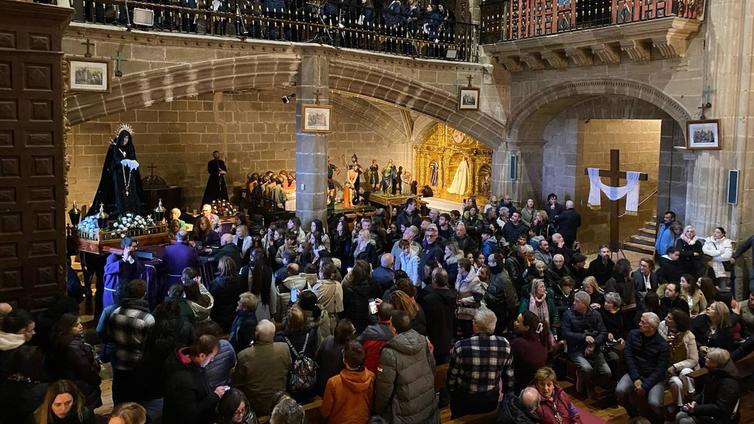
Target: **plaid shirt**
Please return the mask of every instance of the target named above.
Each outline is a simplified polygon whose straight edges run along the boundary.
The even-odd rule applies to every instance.
[[[142,300],[126,300],[110,314],[108,325],[108,335],[115,345],[115,353],[113,367],[119,370],[133,370],[143,358],[147,339],[155,323],[154,317],[150,314],[146,301]]]
[[[449,391],[461,391],[472,394],[487,392],[498,389],[498,384],[505,373],[502,390],[506,393],[513,391],[514,378],[513,369],[513,359],[509,342],[504,337],[480,333],[468,339],[457,341],[451,351],[447,381],[446,385]]]

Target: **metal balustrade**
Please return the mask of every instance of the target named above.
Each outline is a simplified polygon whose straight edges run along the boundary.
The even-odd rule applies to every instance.
[[[671,16],[689,19],[703,19],[704,0],[485,0],[480,4],[481,12],[480,37],[481,45],[537,37],[612,25],[617,25],[663,18]]]
[[[322,3],[309,3],[299,0],[288,2],[281,0],[266,0],[264,4],[243,0],[214,0],[206,3],[199,0],[177,0],[133,1],[121,0],[72,0],[74,11],[74,21],[123,26],[153,31],[211,35],[222,37],[246,38],[326,44],[341,47],[383,52],[413,57],[470,62],[478,62],[478,25],[456,22],[438,7],[421,10],[417,7],[397,13],[388,4],[383,11],[371,7],[371,0],[364,0],[364,6],[358,7],[345,6],[335,0],[326,0]],[[132,23],[133,9],[147,9],[154,12],[154,25],[148,28]]]

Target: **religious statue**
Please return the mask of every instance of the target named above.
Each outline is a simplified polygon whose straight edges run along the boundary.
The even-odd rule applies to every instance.
[[[359,175],[354,166],[349,164],[347,174],[347,179],[345,184],[343,188],[343,208],[352,208],[353,206],[352,196],[355,191],[355,185]]]
[[[336,197],[338,183],[333,178],[335,173],[341,173],[337,166],[333,164],[331,159],[328,155],[328,165],[327,169],[328,181],[328,205],[334,205]]]
[[[361,165],[358,162],[358,158],[356,154],[353,154],[351,158],[351,165],[356,173],[355,179],[352,185],[353,190],[352,197],[353,203],[359,203],[360,183],[361,175],[363,172]]]
[[[377,191],[379,188],[379,180],[380,182],[379,173],[379,166],[376,160],[377,159],[373,159],[369,168],[369,183],[372,191]]]
[[[129,126],[124,124],[119,127],[108,148],[104,163],[100,181],[93,201],[87,215],[92,215],[97,213],[100,204],[104,204],[104,208],[112,218],[127,212],[138,214],[143,212],[145,198],[133,141],[133,129]]]
[[[410,193],[410,188],[412,181],[412,176],[411,172],[406,169],[406,170],[403,171],[402,182],[402,191],[401,191],[403,194]],[[411,194],[415,194],[417,193],[413,193]]]
[[[394,180],[393,183],[393,194],[396,194],[396,187],[398,195],[403,193],[402,186],[403,167],[399,166]]]
[[[430,169],[431,173],[430,178],[430,186],[435,187],[439,186],[438,185],[439,175],[440,166],[438,162],[436,161],[432,161],[430,165]]]
[[[390,176],[389,180],[391,187],[391,193],[392,195],[396,195],[397,187],[398,182],[397,169],[396,165],[392,164],[391,163],[390,170]]]
[[[467,158],[463,157],[459,164],[453,179],[450,185],[447,190],[450,193],[454,194],[463,195],[467,192],[468,188],[469,178],[469,166]]]
[[[382,188],[383,194],[387,194],[387,193],[392,181],[392,169],[394,168],[393,161],[389,160],[386,166],[382,170]]]
[[[481,176],[481,180],[479,184],[479,194],[486,196],[490,195],[491,186],[490,179],[490,175],[488,174],[484,174],[482,175]]]
[[[202,204],[210,204],[215,200],[229,200],[225,179],[225,175],[227,174],[227,168],[224,161],[220,159],[220,151],[212,151],[213,159],[208,162],[207,167],[209,176],[206,188],[202,200]]]

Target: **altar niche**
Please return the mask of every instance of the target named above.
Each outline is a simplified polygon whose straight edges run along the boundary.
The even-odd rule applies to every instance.
[[[491,172],[492,150],[464,133],[439,122],[429,131],[420,144],[414,146],[415,154],[415,174],[420,190],[423,185],[431,186],[435,197],[457,202],[470,197],[475,197],[478,204],[486,202],[491,194]],[[456,177],[459,167],[464,159],[468,166],[465,183],[461,175]]]

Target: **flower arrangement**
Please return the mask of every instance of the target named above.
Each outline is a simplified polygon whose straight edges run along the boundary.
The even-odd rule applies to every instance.
[[[226,217],[233,216],[238,213],[237,208],[231,203],[227,200],[221,199],[223,200],[214,200],[211,205],[213,213],[221,217]]]
[[[102,232],[103,238],[111,239],[114,238],[123,238],[127,236],[139,235],[140,232],[149,232],[151,227],[155,227],[156,224],[151,216],[143,217],[137,214],[127,213],[119,217],[105,228],[100,228],[98,224],[98,219],[97,215],[88,216],[79,223],[77,227],[81,236],[85,238],[95,239],[99,239],[99,233]]]

